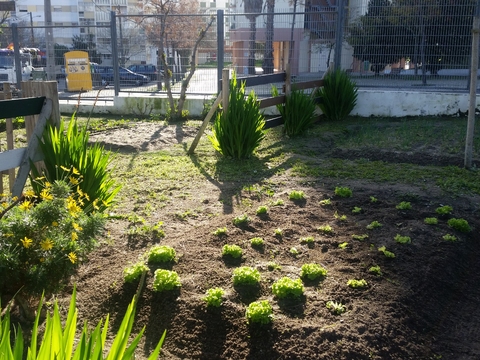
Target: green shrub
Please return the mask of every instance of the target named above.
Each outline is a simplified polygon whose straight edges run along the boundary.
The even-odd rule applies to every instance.
[[[56,290],[71,276],[82,261],[86,260],[87,256],[97,244],[95,237],[101,233],[104,227],[105,217],[99,213],[85,214],[78,202],[85,198],[79,195],[75,198],[70,187],[62,181],[53,183],[42,191],[40,198],[36,198],[33,191],[26,191],[25,197],[17,200],[19,204],[15,205],[15,199],[0,198],[0,202],[5,209],[12,206],[0,220],[0,294],[15,294],[21,287],[26,293],[41,294],[44,289],[47,294]]]
[[[265,122],[263,114],[261,113],[257,99],[253,91],[252,91],[245,100],[245,83],[237,84],[237,80],[234,74],[229,86],[230,90],[228,109],[218,114],[214,122],[212,135],[208,137],[215,149],[223,155],[239,159],[245,158],[249,158],[260,144],[264,137],[264,133],[263,129]]]
[[[298,136],[305,132],[313,123],[315,116],[316,105],[313,98],[308,94],[294,88],[290,92],[286,97],[285,103],[276,106],[284,122],[283,132],[290,137]],[[279,94],[277,87],[272,86],[272,96],[278,96]]]
[[[229,256],[233,258],[240,258],[242,255],[242,248],[237,245],[231,245],[225,244],[222,249],[222,255],[225,256]]]
[[[161,245],[155,245],[149,249],[146,254],[147,259],[148,263],[165,263],[175,261],[176,255],[175,249],[169,246]]]
[[[141,261],[126,267],[123,271],[124,281],[128,283],[138,280],[144,272],[148,272],[149,270],[148,266],[142,261]]]
[[[78,187],[82,193],[87,194],[81,206],[87,214],[93,211],[103,211],[112,204],[121,186],[117,185],[109,168],[111,161],[110,153],[106,151],[99,143],[89,144],[89,135],[86,126],[79,130],[76,120],[73,115],[65,132],[63,119],[59,128],[48,124],[38,145],[44,156],[45,169],[40,174],[32,162],[31,168],[33,176],[31,180],[32,187],[38,197],[45,188],[46,183],[53,183],[58,180],[64,180]],[[35,180],[44,177],[44,181]]]
[[[273,283],[272,287],[272,291],[275,296],[281,299],[288,297],[298,298],[303,295],[304,289],[301,279],[294,280],[288,277],[284,277],[280,279]]]
[[[273,319],[273,310],[268,300],[263,300],[250,303],[246,309],[245,315],[248,323],[250,324],[254,323],[265,324],[269,324]]]
[[[348,116],[355,106],[357,101],[357,88],[354,82],[352,82],[345,71],[338,69],[337,70],[327,72],[324,78],[324,85],[316,92],[316,96],[321,97],[319,106],[328,121],[338,121],[342,120]]]
[[[86,323],[82,328],[81,334],[76,334],[78,311],[76,307],[76,290],[74,287],[66,320],[62,323],[58,303],[54,302],[52,316],[47,316],[41,341],[39,337],[40,332],[39,327],[41,312],[44,300],[42,295],[33,325],[30,338],[30,343],[25,352],[24,336],[20,327],[12,335],[10,332],[10,309],[7,308],[5,314],[0,319],[0,352],[2,359],[17,360],[27,359],[38,360],[65,359],[128,359],[132,358],[136,348],[145,330],[144,326],[138,335],[127,345],[133,327],[137,302],[135,297],[128,307],[120,326],[110,346],[106,347],[106,335],[109,324],[109,315],[107,315],[104,326],[101,320],[91,333]],[[166,332],[164,332],[152,354],[148,358],[148,360],[158,359]]]
[[[214,288],[211,288],[206,291],[206,295],[201,299],[206,302],[208,307],[220,307],[222,304],[223,300],[223,296],[225,292],[222,288],[218,287]]]
[[[244,267],[239,267],[235,269],[234,269],[232,278],[233,280],[233,284],[236,285],[255,285],[259,283],[260,279],[260,272],[256,269],[246,266],[242,266]]]
[[[310,280],[315,280],[319,278],[325,278],[327,274],[327,270],[319,265],[314,263],[308,263],[303,265],[302,264],[300,276],[302,278],[307,278]]]
[[[154,274],[153,291],[159,292],[167,290],[172,290],[176,288],[181,286],[179,275],[174,271],[167,270],[161,269],[157,269]]]
[[[458,231],[463,232],[469,232],[472,230],[471,229],[467,221],[464,219],[450,218],[447,223],[450,227]]]

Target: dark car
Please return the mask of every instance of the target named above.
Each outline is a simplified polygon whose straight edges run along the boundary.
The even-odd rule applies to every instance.
[[[138,65],[129,65],[128,69],[136,73],[144,75],[148,77],[150,81],[162,80],[163,76],[163,72],[157,68],[157,66],[150,64],[140,64]]]
[[[125,68],[119,66],[119,80],[121,85],[138,86],[148,83],[148,77],[144,75],[133,72]],[[113,67],[109,66],[95,66],[92,73],[100,74],[101,78],[102,85],[113,84],[114,80],[114,76]]]

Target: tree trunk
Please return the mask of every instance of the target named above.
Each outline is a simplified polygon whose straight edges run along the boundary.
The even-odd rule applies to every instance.
[[[273,53],[273,48],[274,26],[274,14],[275,0],[267,0],[267,10],[266,35],[266,40],[264,58],[262,66],[263,68],[264,74],[271,74],[274,72]]]

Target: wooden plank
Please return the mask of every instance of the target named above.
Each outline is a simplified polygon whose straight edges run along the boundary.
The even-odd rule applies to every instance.
[[[4,151],[0,153],[0,172],[16,168],[20,166],[22,159],[26,150],[26,147],[22,147],[24,148],[19,148],[11,150]]]
[[[308,81],[302,82],[300,82],[292,84],[292,88],[294,89],[301,90],[313,88],[323,87],[324,81],[323,79],[319,79],[315,80]]]
[[[0,118],[14,118],[20,116],[25,116],[37,114],[41,112],[45,97],[44,97],[14,99],[10,100],[0,100]]]
[[[284,72],[280,72],[280,73],[261,75],[246,77],[237,77],[237,82],[243,82],[245,81],[247,87],[249,87],[259,85],[263,85],[278,82],[284,82],[286,79],[286,73]],[[223,85],[222,83],[222,87],[223,89]]]
[[[40,139],[42,135],[47,122],[51,115],[53,106],[51,99],[45,99],[44,104],[37,122],[34,131],[33,135],[28,144],[27,150],[26,150],[22,159],[15,183],[12,190],[12,196],[20,196],[22,192],[30,170],[30,160],[33,160],[34,156],[38,151],[38,147]]]
[[[285,95],[281,95],[279,96],[261,99],[257,102],[259,102],[260,109],[266,108],[272,106],[278,105],[283,103],[286,101],[286,97]]]
[[[267,129],[282,125],[283,124],[284,124],[283,118],[280,116],[274,118],[266,120],[265,124],[263,128],[263,129]]]

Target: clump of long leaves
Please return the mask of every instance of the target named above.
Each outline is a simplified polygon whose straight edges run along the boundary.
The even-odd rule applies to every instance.
[[[109,167],[111,160],[110,153],[106,151],[103,146],[97,143],[92,145],[88,144],[89,136],[86,125],[80,129],[73,114],[65,132],[63,119],[58,128],[52,125],[47,125],[39,145],[44,157],[44,169],[41,174],[32,163],[33,180],[45,177],[46,182],[53,183],[57,180],[68,180],[74,168],[82,178],[78,185],[82,192],[88,195],[82,206],[86,213],[96,210],[101,212],[111,205],[120,188],[112,176]],[[34,191],[39,195],[43,188],[38,181],[31,181]]]
[[[229,88],[230,92],[229,97],[229,102],[227,110],[217,114],[213,127],[213,133],[209,138],[214,148],[223,155],[238,159],[249,158],[254,152],[264,137],[264,133],[263,128],[265,124],[265,120],[263,115],[260,111],[259,105],[256,97],[253,91],[245,99],[245,83],[238,84],[234,73]]]
[[[145,326],[128,346],[128,343],[134,322],[137,299],[135,296],[127,309],[125,315],[112,344],[109,349],[105,349],[109,318],[108,314],[102,327],[102,320],[98,323],[93,332],[89,333],[87,324],[84,325],[80,336],[76,337],[76,332],[78,312],[76,308],[76,289],[74,288],[67,317],[63,327],[57,302],[54,303],[53,315],[47,314],[44,334],[39,345],[39,321],[44,298],[42,296],[33,326],[30,343],[25,353],[24,337],[21,328],[16,329],[14,334],[11,334],[10,309],[6,310],[5,314],[0,320],[0,352],[2,360],[53,360],[104,360],[134,359],[134,352],[144,332]],[[153,360],[158,358],[165,336],[165,331],[155,349],[148,359]]]
[[[284,122],[283,132],[290,137],[298,136],[305,132],[312,124],[315,116],[316,105],[313,98],[308,94],[296,89],[293,89],[286,97],[285,103],[276,106]],[[278,96],[279,94],[277,87],[272,86],[272,96]]]
[[[355,106],[357,101],[357,89],[356,85],[349,77],[345,71],[339,69],[328,72],[325,77],[323,86],[317,91],[316,96],[321,97],[319,106],[327,120],[337,121],[342,120],[348,116]]]

